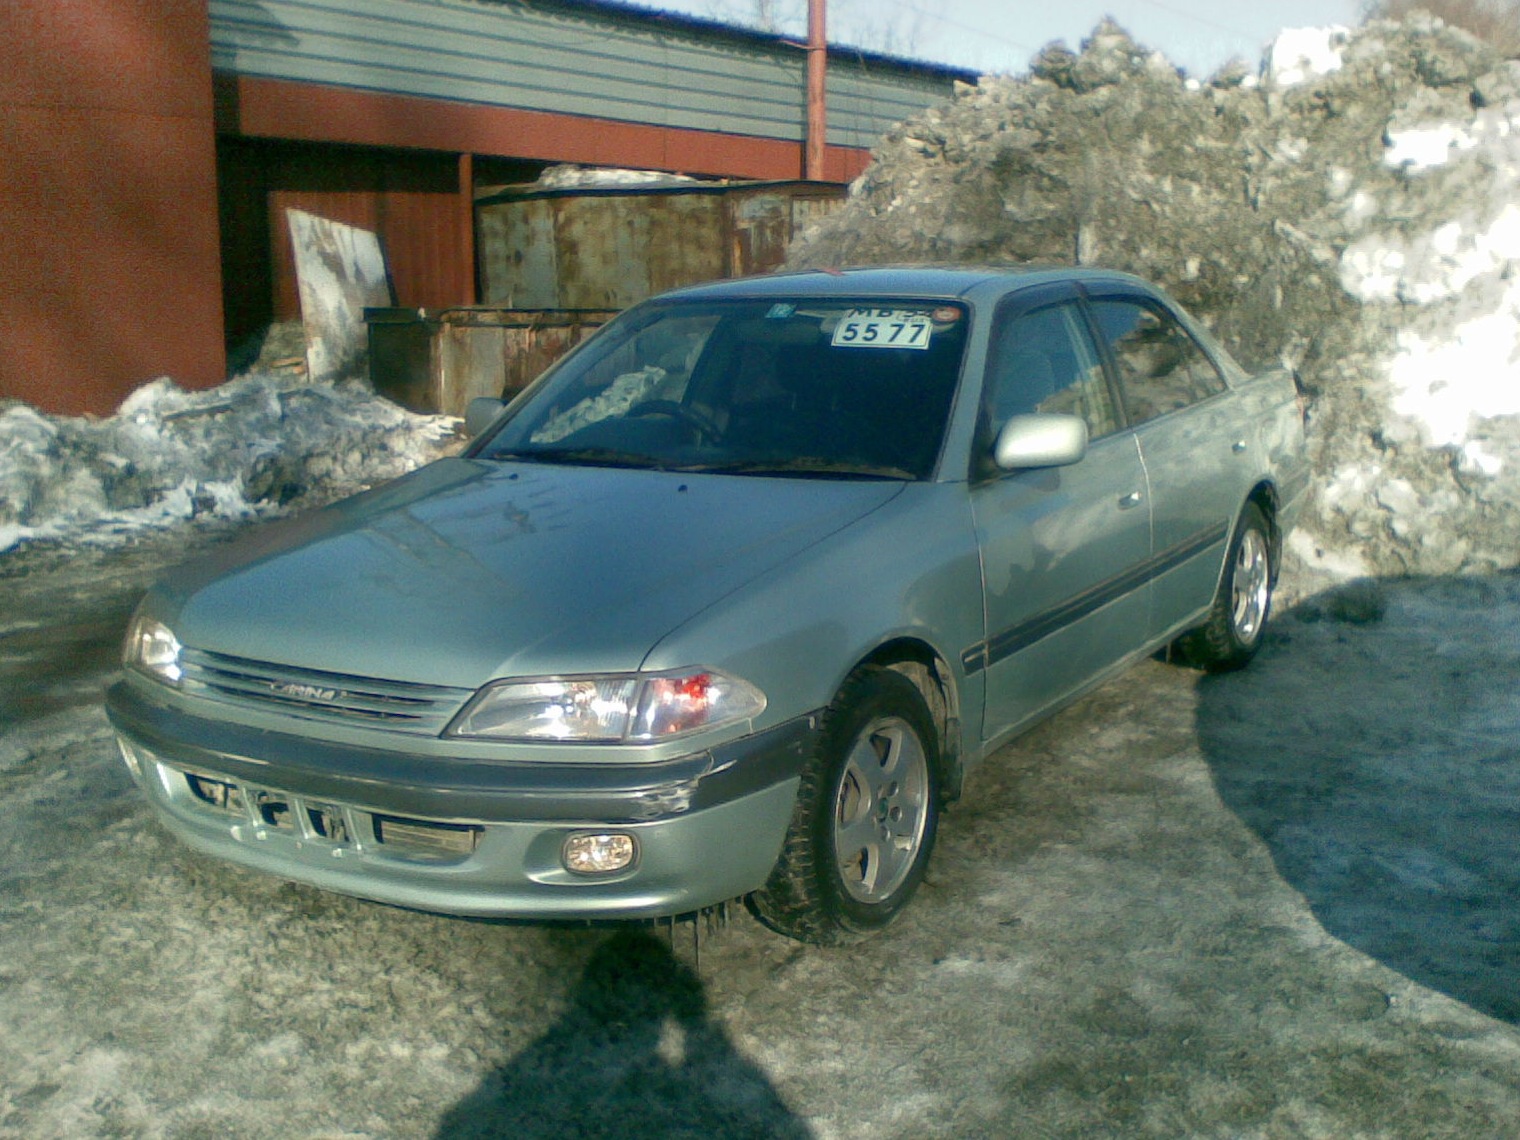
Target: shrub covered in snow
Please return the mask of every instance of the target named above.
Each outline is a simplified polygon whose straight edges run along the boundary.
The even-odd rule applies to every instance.
[[[19,402],[0,407],[0,552],[28,540],[60,538],[109,543],[141,528],[176,524],[195,517],[248,518],[329,500],[403,473],[445,452],[453,440],[452,419],[411,414],[358,385],[308,385],[289,375],[256,371],[209,391],[187,392],[164,378],[137,389],[110,419],[51,417]]]
[[[1235,66],[1200,84],[1105,21],[1076,54],[1056,45],[1037,55],[1027,76],[989,79],[892,130],[853,189],[846,207],[804,234],[791,253],[793,266],[898,262],[1076,262],[1122,268],[1163,283],[1249,363],[1295,365],[1316,396],[1311,435],[1321,484],[1295,548],[1305,560],[1338,574],[1475,571],[1520,562],[1520,81],[1520,68],[1470,36],[1426,16],[1404,22],[1284,33],[1256,75]]]

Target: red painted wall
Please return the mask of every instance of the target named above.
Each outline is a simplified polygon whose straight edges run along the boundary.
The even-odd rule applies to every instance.
[[[213,107],[206,0],[5,0],[0,5],[0,396],[19,398],[51,411],[108,413],[138,384],[166,373],[187,386],[204,387],[224,379]]]
[[[644,125],[261,78],[219,75],[216,84],[218,129],[227,134],[320,142],[337,142],[386,147],[406,147],[604,166],[657,169],[693,174],[759,179],[795,179],[803,177],[803,147],[799,143],[729,134]],[[870,159],[866,149],[829,147],[825,156],[825,176],[830,181],[847,182],[864,170]]]
[[[375,232],[382,242],[398,304],[433,309],[468,303],[474,296],[473,263],[466,227],[474,218],[462,208],[458,157],[444,153],[222,137],[219,143],[225,318],[230,341],[235,344],[274,320],[299,319],[300,313],[286,209],[295,208]]]
[[[191,388],[219,383],[225,376],[223,258],[227,257],[226,329],[239,335],[294,306],[280,217],[284,205],[297,205],[383,231],[400,303],[436,307],[470,300],[473,274],[467,233],[468,197],[459,193],[460,154],[648,168],[745,178],[791,179],[800,176],[802,147],[794,143],[363,92],[321,85],[223,76],[211,79],[207,0],[0,0],[0,394],[63,413],[108,413],[137,385],[164,374]],[[866,151],[830,147],[825,171],[831,180],[846,181],[865,168]],[[249,168],[247,149],[283,140],[279,177]],[[220,225],[229,240],[219,240],[217,133],[224,139]],[[299,145],[342,144],[306,163]],[[259,258],[239,258],[259,234],[268,242]],[[335,149],[348,153],[323,170]]]
[[[530,171],[545,163],[571,162],[739,178],[789,180],[801,177],[802,147],[797,143],[363,91],[316,84],[218,74],[215,81],[221,186],[221,228],[227,329],[234,343],[275,321],[300,316],[284,209],[294,207],[380,233],[399,305],[443,308],[472,301],[474,267],[468,239],[469,198],[459,192],[458,154],[518,160]],[[865,149],[829,148],[825,168],[831,180],[843,183],[861,173],[870,158]]]

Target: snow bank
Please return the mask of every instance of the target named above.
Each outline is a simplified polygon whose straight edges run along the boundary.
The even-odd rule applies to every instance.
[[[563,164],[546,168],[534,184],[535,189],[546,190],[628,188],[650,188],[675,185],[690,185],[700,181],[690,176],[661,171],[579,166],[574,164]]]
[[[1349,37],[1349,30],[1342,27],[1284,29],[1268,48],[1263,60],[1262,77],[1278,89],[1294,86],[1338,70],[1344,64],[1340,48]]]
[[[888,133],[843,209],[804,232],[790,254],[793,267],[914,261],[1083,263],[1121,268],[1160,282],[1211,326],[1246,364],[1296,366],[1315,399],[1310,427],[1319,486],[1293,550],[1329,575],[1486,571],[1520,564],[1520,62],[1505,62],[1469,35],[1421,14],[1402,23],[1286,31],[1273,43],[1258,76],[1237,65],[1202,84],[1188,81],[1108,20],[1075,53],[1057,45],[1039,53],[1026,76],[986,79]]]
[[[51,417],[20,403],[0,408],[0,553],[28,541],[47,539],[103,544],[119,542],[144,529],[177,525],[196,518],[250,519],[336,498],[404,473],[446,452],[453,441],[454,419],[411,414],[358,385],[308,385],[289,375],[258,371],[208,391],[188,392],[164,378],[136,390],[110,419]]]

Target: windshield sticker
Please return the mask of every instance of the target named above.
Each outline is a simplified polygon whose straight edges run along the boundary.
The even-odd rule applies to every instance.
[[[889,309],[862,308],[852,310],[839,322],[834,331],[831,343],[833,347],[862,348],[891,348],[924,349],[929,348],[932,332],[932,321],[928,314],[921,311]]]
[[[788,303],[774,303],[766,315],[766,320],[782,320],[791,318],[796,313],[796,306]]]

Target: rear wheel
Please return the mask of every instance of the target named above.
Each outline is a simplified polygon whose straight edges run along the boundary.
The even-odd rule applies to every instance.
[[[1249,502],[1243,510],[1230,546],[1226,564],[1212,608],[1204,624],[1184,635],[1178,644],[1189,661],[1211,671],[1227,671],[1244,667],[1258,651],[1270,610],[1274,574],[1271,527],[1259,505]]]
[[[808,942],[831,944],[853,941],[887,924],[908,901],[923,875],[937,829],[939,744],[930,713],[918,689],[902,675],[878,667],[855,672],[826,713],[819,745],[804,772],[790,828],[779,860],[767,883],[750,901],[760,918],[778,931]]]

